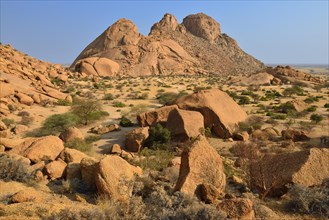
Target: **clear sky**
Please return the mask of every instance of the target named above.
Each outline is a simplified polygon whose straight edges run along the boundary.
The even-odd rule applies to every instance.
[[[23,1],[9,1],[1,0],[1,29],[0,39],[3,44],[11,44],[17,49],[39,59],[56,63],[70,64],[86,46],[118,19],[123,18],[131,19],[135,23],[142,34],[147,35],[152,25],[161,19],[165,13],[171,13],[181,22],[185,16],[200,12],[207,14],[220,23],[222,31],[235,39],[243,50],[267,64],[279,63],[284,64],[328,64],[329,60],[328,31],[329,27],[328,20],[329,0],[316,1],[211,1],[168,0],[164,1],[157,0],[139,1]]]

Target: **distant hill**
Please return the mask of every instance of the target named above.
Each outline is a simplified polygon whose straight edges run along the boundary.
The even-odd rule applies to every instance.
[[[137,28],[132,21],[124,19],[120,19],[108,28],[99,36],[85,48],[71,65],[71,70],[79,72],[84,75],[107,76],[123,75],[128,76],[159,75],[186,74],[207,74],[230,75],[242,73],[252,73],[265,68],[264,64],[246,53],[238,46],[237,42],[226,34],[220,32],[220,24],[210,17],[202,13],[186,16],[182,23],[178,24],[177,20],[172,14],[165,14],[163,18],[157,23],[153,25],[148,36],[144,36],[139,33]]]

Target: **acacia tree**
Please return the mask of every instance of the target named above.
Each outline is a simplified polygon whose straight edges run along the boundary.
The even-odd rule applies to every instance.
[[[97,100],[87,99],[75,99],[71,108],[71,112],[78,116],[82,121],[84,125],[86,125],[92,120],[97,120],[101,118],[104,114],[105,112],[102,111],[102,107],[101,103]]]

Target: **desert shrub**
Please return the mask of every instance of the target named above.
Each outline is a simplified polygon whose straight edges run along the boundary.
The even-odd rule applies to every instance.
[[[92,143],[96,141],[100,140],[100,136],[98,135],[89,135],[91,136],[87,136],[85,139],[86,142],[88,143]]]
[[[21,160],[14,159],[10,156],[5,154],[1,154],[0,157],[0,179],[4,180],[5,181],[17,181],[25,183],[31,183],[32,180],[33,182],[33,175],[29,165],[24,164]]]
[[[250,104],[251,102],[250,98],[247,96],[239,96],[239,100],[238,104],[241,105]]]
[[[310,120],[311,120],[316,123],[318,123],[322,121],[323,120],[323,116],[318,114],[313,114],[310,116]]]
[[[44,121],[40,130],[40,135],[43,136],[47,135],[54,134],[61,132],[70,127],[76,126],[80,121],[79,117],[77,115],[70,113],[66,113],[62,114],[55,114],[50,116]]]
[[[110,93],[106,93],[108,94],[104,94],[103,99],[106,100],[113,100],[114,99],[114,95]]]
[[[157,93],[157,97],[156,97],[160,104],[167,104],[175,100],[178,96],[178,94],[174,92],[166,92],[158,94]]]
[[[137,116],[142,113],[148,110],[149,106],[146,104],[138,104],[136,105],[130,104],[129,107],[132,107],[128,110],[123,112],[122,115],[123,116],[133,121],[135,121]]]
[[[52,84],[56,85],[60,85],[62,83],[61,80],[60,80],[56,78],[52,78],[51,81]]]
[[[236,100],[240,97],[239,96],[236,92],[230,91],[225,91],[229,96],[235,100]]]
[[[83,152],[87,152],[91,150],[92,146],[91,143],[88,142],[79,138],[75,138],[75,139],[69,141],[65,143],[65,147],[75,149]]]
[[[276,109],[277,112],[286,113],[286,114],[293,111],[296,111],[295,108],[293,104],[289,102],[285,102],[287,103],[284,103],[278,106]]]
[[[76,91],[76,88],[72,86],[70,86],[66,88],[63,92],[64,93],[71,93]]]
[[[79,117],[84,125],[87,125],[90,121],[97,120],[98,120],[108,115],[108,113],[103,111],[102,112],[102,107],[101,103],[97,100],[91,99],[75,99],[73,103],[71,108],[71,112]]]
[[[317,110],[317,106],[313,105],[306,109],[307,112],[315,112]]]
[[[287,88],[283,91],[283,95],[286,96],[298,95],[299,96],[305,96],[305,94],[303,88],[302,88],[299,86],[294,85],[294,86]]]
[[[148,98],[149,97],[149,93],[145,92],[141,94],[138,96],[138,99],[143,99],[144,100]]]
[[[251,97],[255,94],[253,92],[248,90],[249,91],[243,90],[241,93],[241,95],[247,96],[251,96]]]
[[[308,187],[297,185],[290,186],[290,189],[288,193],[290,200],[287,205],[287,210],[292,210],[297,213],[315,215],[313,216],[324,218],[329,218],[329,181],[327,178],[322,185],[313,187]]]
[[[59,99],[56,104],[62,106],[70,106],[72,103],[70,101],[63,99]]]
[[[125,117],[122,117],[119,124],[121,125],[119,126],[126,127],[131,127],[135,125],[133,124],[135,123],[131,122],[131,120]]]
[[[113,103],[113,107],[121,108],[126,107],[126,104],[122,102],[118,101],[114,101]]]
[[[324,108],[329,108],[329,103],[326,103],[324,106]]]
[[[207,128],[201,128],[199,129],[200,133],[207,137],[211,137],[212,132],[210,127],[205,127]]]
[[[8,118],[4,118],[3,120],[2,118],[2,122],[8,127],[10,127],[14,125],[15,124],[15,120],[13,119]]]
[[[170,131],[166,128],[165,128],[160,124],[159,123],[155,126],[150,128],[149,131],[149,136],[145,141],[145,146],[150,148],[152,149],[161,148],[165,147],[162,145],[164,145],[170,141],[171,137]]]
[[[29,125],[33,123],[34,119],[34,117],[32,116],[22,116],[21,121],[18,123],[25,125]]]
[[[245,131],[249,133],[250,133],[254,130],[260,129],[264,123],[263,121],[264,121],[262,117],[256,116],[250,116],[248,119],[243,122],[239,122],[238,124],[239,126],[239,130],[241,131]]]
[[[145,158],[141,160],[134,164],[140,166],[143,170],[147,169],[160,171],[168,167],[168,165],[173,158],[174,158],[174,154],[171,152],[167,150],[163,150],[159,149],[154,150],[147,148],[143,148],[139,153],[139,155],[144,157]]]
[[[311,103],[318,102],[319,101],[319,97],[315,97],[311,96],[313,97],[309,97],[304,100],[304,102],[310,104]]]

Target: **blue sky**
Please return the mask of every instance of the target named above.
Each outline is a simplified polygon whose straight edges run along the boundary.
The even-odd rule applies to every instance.
[[[165,13],[171,13],[181,22],[185,16],[200,12],[207,14],[220,23],[222,32],[227,34],[235,39],[243,50],[266,63],[297,64],[328,64],[329,57],[328,32],[329,27],[328,20],[329,1],[205,1],[172,0],[162,1],[158,0],[136,1],[7,1],[1,0],[1,12],[0,41],[5,44],[11,44],[17,49],[39,59],[56,63],[71,63],[85,47],[109,26],[119,19],[124,17],[133,21],[143,35],[147,35],[152,25],[161,19]]]

